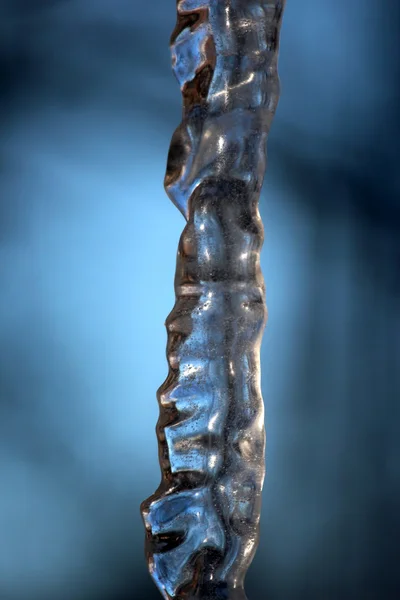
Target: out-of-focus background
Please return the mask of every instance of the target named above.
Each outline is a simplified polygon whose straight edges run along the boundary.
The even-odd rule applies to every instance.
[[[159,412],[154,394],[166,375],[164,319],[172,308],[176,246],[185,221],[162,191],[169,140],[181,116],[181,97],[170,68],[169,37],[176,21],[174,0],[0,0],[0,600],[156,600],[159,596],[146,570],[139,504],[160,482],[154,426]],[[398,160],[400,104],[399,3],[370,0],[288,0],[281,37],[280,72],[283,92],[269,140],[269,165],[260,203],[266,231],[263,262],[270,316],[261,353],[268,447],[260,548],[246,579],[249,600],[392,600],[400,598],[399,540],[400,528],[400,170]]]

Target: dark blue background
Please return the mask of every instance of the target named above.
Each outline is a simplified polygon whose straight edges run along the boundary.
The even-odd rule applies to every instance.
[[[155,426],[158,410],[154,393],[166,375],[164,320],[172,307],[175,254],[184,219],[166,197],[162,185],[170,138],[181,117],[181,97],[170,67],[168,40],[175,23],[174,0],[41,0],[0,1],[0,439],[0,600],[156,600],[159,596],[149,577],[143,556],[143,531],[138,504],[159,485]],[[267,432],[267,467],[260,548],[247,577],[248,600],[391,600],[400,597],[399,553],[400,443],[400,224],[398,144],[400,113],[399,2],[365,0],[288,0],[282,33],[280,63],[282,96],[269,141],[269,166],[260,204],[267,234],[262,258],[270,313],[261,356]]]

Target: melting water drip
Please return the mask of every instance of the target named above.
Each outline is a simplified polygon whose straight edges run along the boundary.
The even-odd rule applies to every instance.
[[[146,533],[146,553],[150,572],[164,599],[245,600],[244,578],[258,543],[265,446],[264,411],[260,385],[260,345],[267,314],[264,283],[260,267],[260,253],[263,241],[263,225],[257,208],[266,165],[266,140],[279,97],[279,82],[277,67],[279,35],[285,1],[229,0],[179,0],[177,24],[171,38],[173,68],[183,94],[183,119],[172,137],[164,186],[168,195],[185,217],[186,224],[179,243],[175,281],[176,303],[167,320],[169,374],[158,391],[160,414],[157,431],[162,478],[159,488],[141,507]]]

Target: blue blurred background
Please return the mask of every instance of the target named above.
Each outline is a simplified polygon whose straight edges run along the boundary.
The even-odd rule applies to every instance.
[[[0,0],[0,414],[0,600],[156,600],[159,596],[146,571],[139,503],[159,485],[155,427],[158,412],[155,393],[166,374],[164,319],[172,308],[176,248],[184,219],[167,199],[162,186],[170,138],[181,117],[181,97],[170,68],[169,37],[176,21],[174,0]],[[400,221],[398,147],[400,115],[399,3],[370,0],[288,0],[282,33],[280,63],[282,96],[269,141],[269,166],[260,204],[267,234],[262,258],[270,313],[262,350],[263,390],[266,407],[267,465],[260,547],[247,578],[248,600],[390,600],[400,598],[399,542],[400,526]]]

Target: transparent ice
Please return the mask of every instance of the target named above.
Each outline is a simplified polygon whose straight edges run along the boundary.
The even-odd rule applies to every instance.
[[[244,578],[258,543],[261,496],[264,477],[264,411],[260,385],[260,343],[267,316],[264,283],[260,267],[260,252],[263,241],[263,227],[257,207],[266,165],[266,140],[279,97],[277,65],[279,37],[284,1],[234,0],[181,0],[177,2],[178,19],[171,41],[173,67],[183,95],[183,118],[172,138],[165,180],[166,192],[186,218],[186,224],[179,243],[175,282],[176,304],[167,319],[169,375],[158,391],[160,414],[157,429],[162,480],[157,492],[141,505],[146,531],[146,553],[151,574],[164,599],[245,600]]]

